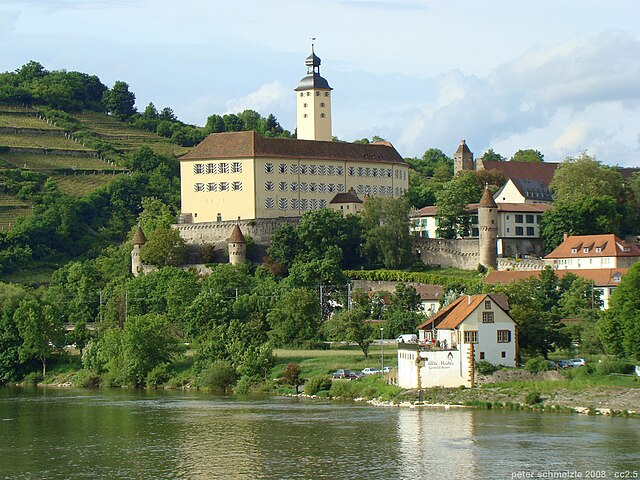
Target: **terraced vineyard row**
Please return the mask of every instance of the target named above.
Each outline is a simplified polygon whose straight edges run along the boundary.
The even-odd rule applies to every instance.
[[[74,171],[89,170],[125,170],[125,168],[117,165],[113,166],[106,162],[94,157],[76,156],[46,155],[11,153],[6,154],[0,154],[0,159],[17,168],[41,171],[54,170],[70,170]]]
[[[62,130],[57,127],[49,124],[45,121],[35,116],[27,115],[18,115],[0,111],[0,127],[25,128],[47,130]]]
[[[74,141],[63,136],[53,135],[32,135],[10,134],[0,133],[0,145],[15,147],[40,148],[62,149],[67,150],[89,151],[91,150]]]
[[[27,202],[12,195],[4,193],[0,193],[0,207],[27,207],[31,205]]]
[[[86,175],[79,174],[75,175],[54,175],[52,176],[60,188],[61,191],[70,195],[79,197],[87,194],[107,184],[115,179],[119,175],[109,174],[88,174]]]
[[[5,231],[9,229],[14,225],[18,218],[27,216],[27,215],[31,214],[31,207],[0,207],[0,231]]]

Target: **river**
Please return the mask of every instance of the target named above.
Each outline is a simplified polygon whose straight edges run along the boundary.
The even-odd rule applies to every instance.
[[[374,407],[366,405],[290,398],[249,398],[217,397],[197,392],[167,392],[161,391],[0,388],[0,479],[410,479],[595,478],[620,478],[621,472],[630,472],[626,478],[640,478],[640,421],[634,419],[463,409],[419,409]],[[565,472],[576,477],[556,476]]]

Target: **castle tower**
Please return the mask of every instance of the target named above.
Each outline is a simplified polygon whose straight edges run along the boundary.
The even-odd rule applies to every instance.
[[[456,174],[460,171],[465,170],[475,170],[475,166],[473,157],[473,153],[471,152],[466,144],[464,138],[460,143],[454,155],[454,174]]]
[[[320,76],[321,59],[314,54],[314,47],[312,43],[312,54],[306,59],[307,75],[300,82],[295,90],[297,98],[297,138],[304,140],[313,140],[332,141],[331,112],[331,88],[326,80]]]
[[[487,186],[478,207],[479,245],[480,263],[486,267],[497,268],[497,242],[498,220],[498,208]]]
[[[244,263],[246,260],[246,241],[244,236],[241,231],[240,227],[236,224],[233,229],[231,236],[228,241],[228,245],[229,263],[233,265]]]
[[[142,261],[140,257],[140,249],[144,246],[146,242],[146,238],[142,229],[140,225],[138,225],[134,234],[132,241],[133,246],[131,254],[131,270],[133,275],[137,277],[143,272],[143,268]]]

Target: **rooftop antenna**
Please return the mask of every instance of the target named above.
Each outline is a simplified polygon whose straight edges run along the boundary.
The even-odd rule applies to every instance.
[[[312,49],[312,53],[314,53],[314,43],[313,43],[316,39],[316,37],[310,37]]]

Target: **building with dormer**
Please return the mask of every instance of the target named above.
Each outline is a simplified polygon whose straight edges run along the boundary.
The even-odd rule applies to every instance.
[[[408,189],[408,165],[389,142],[378,142],[363,144],[333,141],[331,125],[331,99],[332,89],[320,73],[320,58],[313,52],[306,60],[307,72],[295,89],[297,110],[297,139],[266,138],[255,132],[231,132],[211,134],[180,159],[182,224],[197,224],[300,217],[306,212],[327,207],[336,196],[353,190],[358,197],[400,197]]]
[[[640,258],[640,248],[621,239],[613,234],[565,236],[564,241],[555,249],[544,258],[545,263],[558,270],[603,269],[611,269],[628,268]]]

